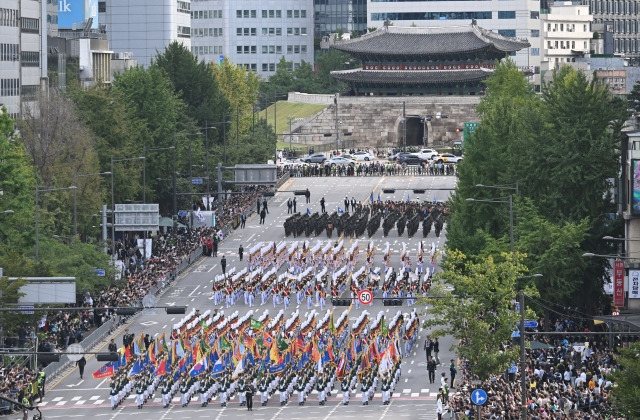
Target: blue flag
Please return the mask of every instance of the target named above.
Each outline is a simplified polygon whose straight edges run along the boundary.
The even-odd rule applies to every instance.
[[[278,373],[284,371],[285,365],[283,361],[282,363],[273,365],[269,367],[269,372],[272,373]]]
[[[410,194],[408,194],[406,202],[409,203],[410,201]]]
[[[437,199],[434,194],[434,198],[433,203],[436,204],[437,204]]]
[[[344,210],[342,208],[338,207],[338,214],[343,214],[344,212]]]
[[[377,201],[380,203],[382,202],[380,192],[378,193],[378,197]]]
[[[373,203],[374,202],[373,191],[372,191],[370,195],[370,203]]]
[[[128,376],[133,376],[138,374],[142,372],[143,370],[143,364],[141,360],[137,360],[139,361],[136,361],[130,370]]]
[[[311,212],[309,208],[307,208],[307,214],[310,215],[311,215]]]
[[[213,371],[212,372],[214,375],[217,374],[221,373],[224,369],[222,362],[219,358],[215,363],[213,367]]]

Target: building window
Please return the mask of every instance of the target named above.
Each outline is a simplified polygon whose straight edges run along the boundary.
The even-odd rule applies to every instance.
[[[299,54],[300,52],[300,47],[299,45],[295,45],[294,48],[294,52],[295,54]]]
[[[242,46],[237,46],[237,50],[236,53],[238,54],[242,54]]]
[[[503,30],[498,30],[498,33],[506,37],[514,37],[516,36],[516,32],[515,29],[501,29]]]
[[[540,54],[540,49],[538,48],[533,48],[533,46],[530,50],[531,54],[531,56],[539,56]]]
[[[405,21],[428,20],[451,20],[492,19],[492,12],[488,11],[483,12],[403,12],[381,13],[371,13],[371,21],[384,21],[388,20],[395,21]]]
[[[190,13],[190,3],[185,1],[182,1],[178,0],[177,3],[177,11],[181,13]]]
[[[275,10],[269,10],[269,18],[274,18],[275,16]]]
[[[306,54],[307,52],[307,46],[305,45],[301,45],[300,47],[301,51],[299,51],[303,54]]]
[[[268,64],[266,63],[262,63],[262,70],[263,72],[267,72],[268,70]]]
[[[262,18],[267,18],[267,15],[268,11],[266,10],[262,10]]]
[[[277,36],[281,36],[282,34],[282,28],[279,27],[275,29],[275,35]]]
[[[250,52],[250,46],[244,46],[243,51],[244,49],[244,54],[249,54]]]
[[[106,1],[99,1],[98,4],[98,12],[101,13],[106,13]]]
[[[288,36],[292,36],[293,34],[293,28],[287,28],[287,34]]]
[[[282,18],[282,11],[280,10],[276,10],[275,12],[276,14],[276,18]]]
[[[243,35],[245,36],[249,36],[250,34],[250,28],[243,28]]]
[[[294,18],[300,18],[300,11],[298,10],[294,10]]]
[[[251,28],[250,32],[251,36],[256,36],[257,34],[257,28]]]
[[[276,54],[282,54],[282,46],[278,46],[280,45],[276,46]]]
[[[538,38],[540,35],[540,31],[537,29],[533,30],[532,28],[531,33],[531,37],[534,38]]]
[[[515,19],[515,11],[498,11],[498,19]]]
[[[275,63],[269,63],[269,70],[270,72],[274,72],[275,70]]]
[[[251,71],[256,72],[257,72],[257,64],[253,63],[250,65]]]
[[[236,10],[236,18],[242,18],[242,10]]]
[[[262,46],[262,52],[263,54],[267,54],[268,52],[268,47],[266,46]]]
[[[287,10],[287,18],[291,19],[293,14],[293,11],[291,10]]]
[[[305,10],[300,10],[300,17],[302,18],[306,18],[307,16],[307,11]]]
[[[296,27],[295,29],[294,27],[294,34],[295,36],[299,36],[300,34],[300,28]]]
[[[237,36],[242,36],[242,28],[237,28]]]
[[[293,47],[292,45],[288,45],[287,48],[287,52],[288,54],[292,54],[293,52]]]
[[[21,54],[21,65],[25,67],[38,67],[40,62],[40,56],[39,52],[31,51],[22,51]]]
[[[269,54],[274,54],[275,52],[275,46],[271,45],[273,46],[269,46]]]
[[[306,36],[307,34],[307,29],[306,27],[302,27],[301,30],[301,34],[302,36]]]
[[[256,54],[257,52],[257,46],[251,46],[251,54]]]
[[[16,79],[0,79],[0,96],[17,96],[20,94],[20,90],[19,79],[15,78]],[[16,25],[10,25],[17,27],[17,18],[16,21]],[[8,24],[4,26],[9,26]]]
[[[0,46],[0,61],[18,61],[19,57],[19,44],[8,44],[2,43]]]
[[[539,19],[539,11],[531,11],[530,14],[530,19]]]
[[[18,27],[19,23],[19,15],[18,10],[12,9],[0,8],[0,26]],[[11,79],[3,79],[6,80],[13,80]]]
[[[183,38],[190,38],[190,27],[180,26],[178,26],[177,29],[177,36]]]
[[[250,13],[251,18],[254,18],[254,20],[257,16],[257,10],[251,10]]]

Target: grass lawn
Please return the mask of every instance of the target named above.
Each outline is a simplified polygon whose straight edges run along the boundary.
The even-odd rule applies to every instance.
[[[318,104],[311,104],[282,101],[278,101],[277,104],[272,105],[258,114],[260,118],[266,118],[268,123],[274,128],[279,138],[284,133],[289,133],[289,123],[287,117],[292,116],[295,118],[306,118],[316,114],[326,108],[326,105]],[[275,114],[275,127],[274,124],[274,112]],[[278,148],[280,148],[280,144],[279,142]],[[288,142],[285,146],[288,147]]]

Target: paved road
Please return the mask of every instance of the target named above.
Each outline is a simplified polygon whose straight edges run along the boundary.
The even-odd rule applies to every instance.
[[[353,396],[347,408],[339,402],[341,392],[334,392],[325,406],[317,406],[315,393],[307,400],[312,403],[300,408],[294,401],[283,407],[278,404],[276,393],[267,407],[256,406],[250,414],[234,400],[224,409],[213,403],[203,409],[196,402],[183,409],[178,402],[167,409],[162,409],[159,393],[139,411],[136,407],[132,396],[116,410],[109,409],[109,380],[94,380],[90,374],[103,365],[89,356],[84,379],[80,379],[77,369],[71,369],[64,375],[51,383],[41,407],[46,419],[66,419],[89,417],[113,419],[133,417],[164,420],[208,418],[223,419],[239,418],[268,419],[347,419],[352,418],[381,419],[396,417],[410,419],[434,419],[437,385],[429,385],[426,374],[425,355],[421,348],[426,332],[421,329],[417,345],[408,358],[403,359],[402,376],[389,406],[382,406],[379,388],[374,399],[368,406],[361,406],[360,392]],[[372,191],[376,199],[383,188],[406,188],[427,189],[422,199],[444,201],[449,195],[449,191],[429,189],[455,187],[456,177],[406,177],[336,178],[294,178],[286,183],[271,201],[265,225],[259,225],[256,217],[248,219],[246,228],[232,233],[220,247],[218,258],[203,258],[167,290],[158,301],[158,305],[185,305],[202,311],[214,308],[211,289],[214,275],[221,274],[220,257],[226,255],[228,262],[228,269],[235,266],[237,270],[244,268],[247,259],[241,264],[237,256],[238,245],[243,244],[246,252],[259,241],[285,241],[282,225],[287,216],[286,202],[294,190],[310,188],[312,202],[308,206],[313,213],[320,210],[319,198],[325,196],[327,212],[332,212],[342,205],[345,196],[367,202]],[[180,316],[166,315],[163,310],[158,310],[156,315],[140,315],[132,319],[128,327],[137,336],[143,331],[154,337],[170,331],[172,325],[180,320]],[[384,239],[380,228],[371,240],[378,245],[375,266],[382,266],[381,249],[388,240],[392,251],[392,266],[399,267],[399,253],[404,241],[414,257],[421,236],[408,239],[405,235],[400,239],[395,229]],[[376,301],[369,308],[352,309],[350,315],[351,323],[366,309],[373,319],[382,309],[390,320],[397,311],[409,312],[413,308],[403,307],[383,307],[381,301]],[[448,350],[451,343],[446,338],[441,341],[440,358],[443,364],[438,368],[437,378],[442,371],[448,373],[448,362],[453,356]],[[408,193],[411,199],[418,198],[410,191],[397,190],[394,194],[382,194],[380,198],[406,201]],[[425,245],[435,242],[439,249],[444,245],[446,226],[440,238],[436,238],[433,232],[424,240]],[[270,299],[269,304],[252,308],[260,315],[267,308],[272,316],[283,307],[274,308]],[[297,308],[294,300],[286,312],[287,316],[298,309],[301,319],[305,319],[306,303]],[[241,316],[249,310],[240,299],[233,309]],[[359,238],[360,249],[364,251],[370,239],[366,237]],[[307,211],[303,196],[299,196],[298,211]],[[326,237],[308,238],[312,245],[316,240],[327,241]],[[334,315],[336,320],[345,308],[336,308]],[[116,339],[119,346],[122,342],[121,330]],[[347,250],[353,240],[349,239],[344,241]],[[365,261],[361,251],[360,265]]]

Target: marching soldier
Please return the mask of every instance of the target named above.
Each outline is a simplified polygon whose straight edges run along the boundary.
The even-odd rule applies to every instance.
[[[384,377],[381,384],[382,396],[383,405],[388,405],[390,401],[390,381],[388,375],[389,374],[385,372]]]
[[[345,376],[341,382],[341,389],[343,397],[343,405],[347,405],[349,404],[350,396],[350,387],[349,380],[347,376]]]

